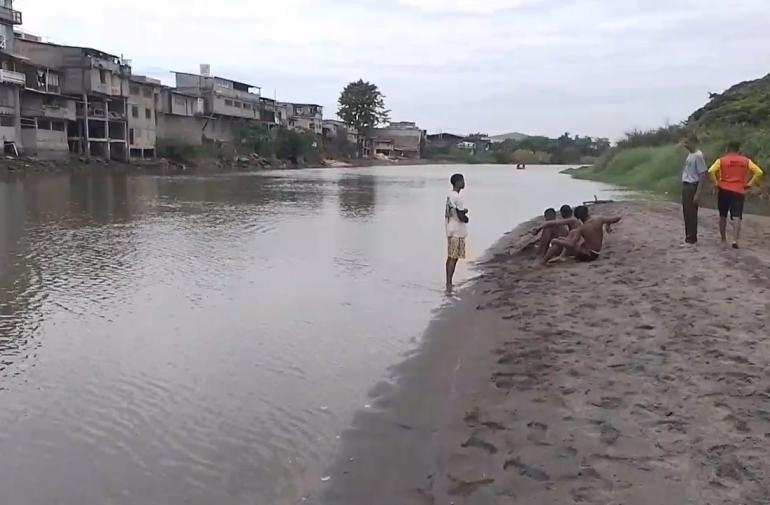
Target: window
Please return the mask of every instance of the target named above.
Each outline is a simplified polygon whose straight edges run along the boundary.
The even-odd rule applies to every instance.
[[[225,105],[228,106],[233,106],[233,101],[229,99],[225,99]]]
[[[238,101],[235,101],[234,104],[235,107],[238,108],[242,108],[242,103]]]
[[[131,86],[130,84],[130,94],[136,96],[138,96],[140,93],[140,87],[137,85],[132,84]]]
[[[228,89],[232,90],[233,88],[233,84],[231,81],[227,81],[220,79],[215,79],[216,87],[224,89]]]
[[[107,82],[107,73],[105,70],[101,69],[99,71],[100,77],[100,81],[102,84],[106,84]]]
[[[139,116],[139,109],[137,105],[132,105],[132,117],[134,118],[138,118]]]
[[[60,84],[59,79],[59,75],[50,71],[49,70],[47,74],[48,84],[49,90],[56,91],[60,90],[59,89]]]
[[[153,92],[152,88],[148,87],[144,87],[142,91],[143,96],[149,98],[153,96]]]
[[[52,124],[52,130],[62,132],[66,131],[65,130],[65,126],[64,122],[58,121],[54,121]]]
[[[15,118],[15,116],[5,115],[0,115],[0,126],[5,127],[15,127],[16,123]]]
[[[145,115],[146,119],[151,120],[152,118],[152,111],[148,108],[146,108],[145,111]]]
[[[51,128],[51,121],[47,119],[38,119],[38,129],[45,130],[50,130]]]
[[[0,87],[0,106],[11,107],[15,106],[14,94],[10,88],[3,86],[5,87]]]
[[[177,105],[181,106],[185,106],[185,99],[181,97],[175,97],[174,102]]]
[[[135,131],[132,127],[130,130],[129,128],[129,142],[130,144],[134,144],[135,142]]]

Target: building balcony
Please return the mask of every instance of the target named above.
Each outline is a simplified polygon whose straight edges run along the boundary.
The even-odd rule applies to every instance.
[[[0,23],[4,24],[21,25],[22,23],[22,12],[18,11],[5,7],[0,7]]]
[[[7,70],[0,70],[0,83],[24,86],[26,85],[26,76],[24,73]]]
[[[36,79],[30,84],[31,79],[27,79],[27,84],[26,89],[32,91],[49,94],[54,94],[58,95],[61,94],[61,90],[60,86],[52,84],[43,84],[39,83]]]
[[[221,88],[217,88],[214,92],[217,96],[240,100],[246,102],[256,104],[260,104],[260,95],[255,94],[253,93],[236,90]]]

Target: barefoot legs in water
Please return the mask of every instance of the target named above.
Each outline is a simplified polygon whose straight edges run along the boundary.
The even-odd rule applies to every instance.
[[[456,268],[457,262],[458,264],[458,259],[448,258],[446,264],[446,287],[447,291],[451,291],[453,286],[453,279]]]

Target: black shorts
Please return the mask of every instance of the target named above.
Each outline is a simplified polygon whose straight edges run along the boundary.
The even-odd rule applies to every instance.
[[[720,216],[724,218],[730,215],[731,219],[742,219],[743,215],[745,199],[745,195],[738,193],[722,189],[719,189],[718,198],[718,207]]]

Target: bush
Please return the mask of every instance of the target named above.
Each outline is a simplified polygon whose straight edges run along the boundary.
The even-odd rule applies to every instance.
[[[201,146],[192,145],[179,140],[171,139],[157,140],[157,142],[157,152],[159,157],[168,159],[176,162],[185,164],[192,163],[201,157],[203,150]]]
[[[273,141],[270,132],[266,127],[258,125],[247,125],[240,128],[238,132],[239,144],[239,151],[246,151],[247,154],[255,153],[265,157],[270,157],[274,155]]]
[[[646,147],[657,147],[677,143],[683,139],[689,132],[687,128],[684,124],[677,124],[646,131],[634,130],[625,133],[625,138],[618,142],[617,146],[623,148]]]
[[[280,159],[289,161],[295,164],[301,164],[305,162],[316,163],[320,161],[320,154],[315,136],[311,134],[282,128],[277,130],[276,138],[274,140],[274,151],[276,156]]]

